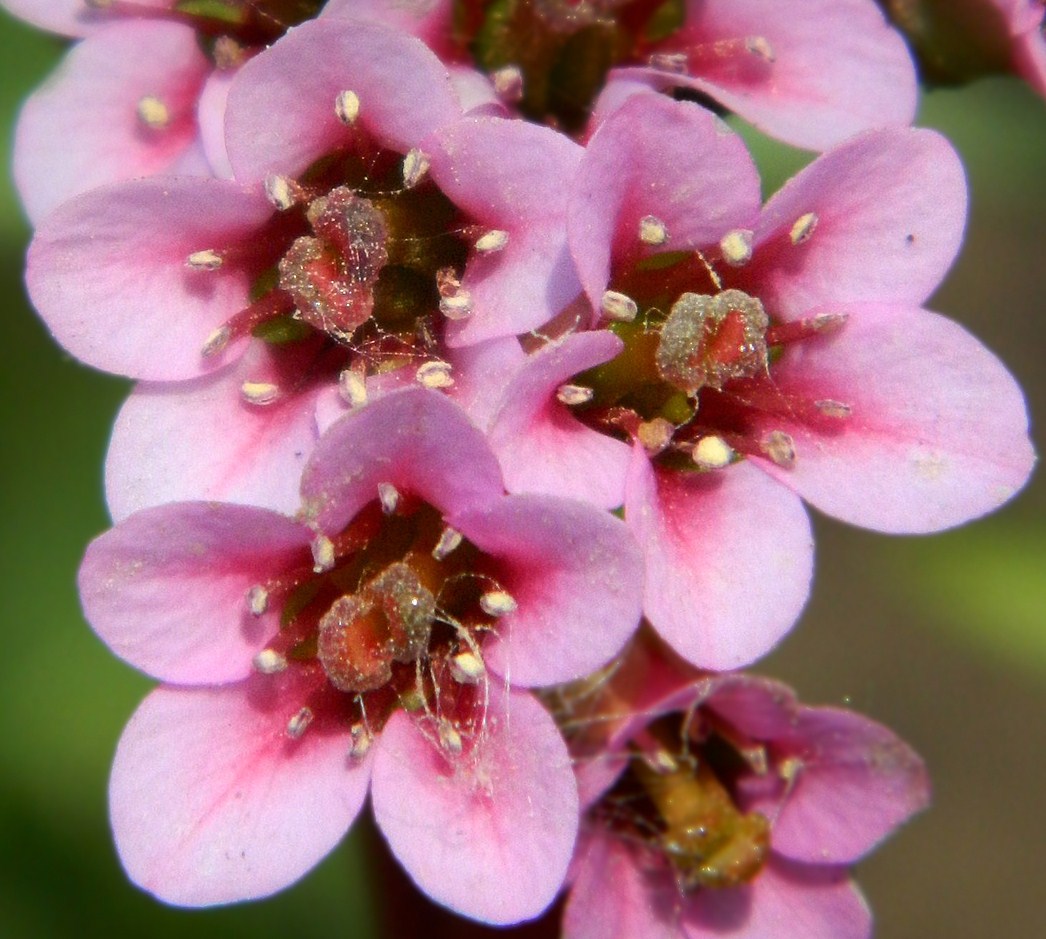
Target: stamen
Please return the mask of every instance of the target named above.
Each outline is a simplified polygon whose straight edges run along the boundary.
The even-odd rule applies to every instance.
[[[450,666],[451,674],[454,680],[462,684],[477,684],[485,674],[485,666],[481,658],[473,652],[466,651],[454,656],[450,659]]]
[[[299,739],[304,733],[314,718],[314,713],[309,707],[303,707],[289,720],[286,730],[286,735],[292,739]]]
[[[490,74],[496,96],[502,101],[509,104],[514,104],[522,99],[524,88],[522,71],[515,65],[508,65],[502,67]]]
[[[559,386],[556,392],[557,399],[563,404],[569,406],[574,406],[584,404],[589,402],[593,399],[594,393],[593,389],[588,387],[572,384],[564,384]]]
[[[760,449],[766,455],[777,465],[787,469],[794,468],[796,461],[796,452],[793,438],[788,434],[782,431],[771,431],[760,442]]]
[[[700,438],[694,446],[691,453],[694,463],[701,468],[710,470],[723,468],[730,464],[735,455],[733,449],[719,436],[711,435]]]
[[[664,222],[656,217],[648,215],[639,220],[639,238],[642,243],[654,247],[664,245],[668,240],[668,232]]]
[[[675,431],[675,426],[665,418],[656,417],[653,419],[639,424],[636,435],[641,445],[650,456],[654,456],[662,452],[669,444]]]
[[[255,670],[260,673],[266,675],[271,675],[280,673],[286,670],[288,663],[286,658],[281,654],[272,649],[264,649],[255,656],[252,663]]]
[[[351,407],[358,408],[366,404],[368,399],[365,377],[358,371],[350,368],[342,371],[339,376],[339,394]]]
[[[793,225],[790,232],[790,240],[792,244],[796,246],[805,242],[811,237],[818,223],[818,216],[812,212],[808,212],[797,219]]]
[[[387,482],[380,482],[377,487],[379,500],[384,514],[389,515],[394,514],[399,503],[400,499],[400,494],[396,487],[392,484]]]
[[[313,572],[319,574],[331,570],[334,566],[336,558],[334,544],[330,538],[323,534],[318,534],[313,540],[310,546],[314,563]]]
[[[170,112],[163,100],[155,96],[149,95],[140,99],[137,105],[137,115],[140,122],[146,127],[151,130],[157,131],[165,129],[170,124]]]
[[[253,616],[258,617],[264,614],[267,611],[269,595],[267,589],[261,585],[254,585],[247,591],[246,600],[248,609]]]
[[[350,729],[350,735],[351,741],[349,753],[350,758],[354,760],[361,760],[368,752],[373,742],[373,737],[366,727],[362,724],[355,724]]]
[[[807,339],[813,336],[828,333],[837,329],[844,325],[848,319],[848,314],[842,313],[827,313],[817,315],[811,318],[776,324],[767,329],[765,338],[768,346],[782,345]]]
[[[430,168],[430,160],[427,154],[414,147],[405,155],[403,163],[403,184],[406,189],[411,189],[420,183]]]
[[[449,320],[463,320],[471,316],[473,309],[471,294],[466,290],[460,288],[456,294],[441,296],[439,303],[440,312]]]
[[[762,36],[750,36],[745,39],[745,50],[769,63],[772,63],[777,59],[772,46],[766,38]]]
[[[438,561],[442,561],[461,545],[463,538],[462,534],[458,531],[448,526],[443,529],[436,544],[431,553],[432,557]]]
[[[502,590],[495,590],[484,593],[479,599],[479,605],[485,614],[497,618],[510,614],[517,609],[517,603],[512,595]]]
[[[742,266],[752,258],[753,238],[754,234],[751,230],[737,229],[726,234],[720,241],[720,250],[723,258],[727,264],[737,267]]]
[[[688,68],[689,58],[685,53],[653,53],[648,60],[649,67],[672,74],[686,75],[690,72]]]
[[[211,333],[201,349],[201,355],[206,358],[217,355],[227,347],[232,335],[232,331],[228,326],[223,325]]]
[[[358,96],[354,91],[348,90],[344,90],[338,94],[335,100],[335,114],[341,122],[347,126],[353,125],[356,121],[359,115],[360,109],[360,100]]]
[[[824,416],[835,418],[848,418],[852,412],[852,407],[844,403],[830,399],[823,399],[815,401],[815,406]]]
[[[452,374],[452,365],[444,361],[436,360],[427,362],[418,368],[415,376],[418,383],[424,387],[437,390],[451,387],[455,384]]]
[[[502,230],[491,230],[483,235],[475,241],[474,248],[479,252],[483,254],[489,254],[498,252],[502,250],[507,246],[509,239],[509,232]]]
[[[287,211],[299,202],[301,198],[301,192],[296,183],[288,177],[277,174],[271,174],[265,178],[264,187],[266,196],[272,205],[279,211]]]
[[[603,294],[601,301],[601,310],[608,319],[617,322],[632,322],[638,314],[638,306],[635,300],[623,293],[609,290]]]
[[[247,58],[246,51],[243,46],[231,37],[226,35],[218,37],[215,41],[212,54],[216,68],[221,71],[233,71],[243,65]]]
[[[220,269],[223,263],[223,258],[221,254],[212,249],[206,249],[191,253],[186,260],[186,266],[195,271],[214,271]]]
[[[441,744],[448,751],[454,755],[458,755],[462,752],[463,746],[463,741],[460,733],[448,720],[441,720],[438,731]]]
[[[246,381],[241,384],[241,394],[248,403],[258,406],[265,406],[273,403],[280,398],[280,390],[278,386],[271,383]]]

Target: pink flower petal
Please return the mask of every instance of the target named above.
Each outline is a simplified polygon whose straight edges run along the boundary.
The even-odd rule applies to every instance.
[[[808,401],[833,400],[851,407],[850,417],[840,419],[837,433],[819,432],[795,420],[765,417],[765,430],[782,429],[794,437],[797,459],[791,471],[758,458],[765,469],[824,512],[848,522],[881,531],[904,533],[933,531],[959,524],[995,509],[1024,486],[1034,463],[1023,397],[1015,381],[996,358],[958,324],[927,311],[868,304],[831,307],[832,312],[849,311],[851,319],[833,335],[794,346],[774,367],[773,378],[781,393]]]
[[[745,665],[769,651],[794,624],[807,598],[812,574],[813,546],[809,522],[800,502],[744,462],[707,475],[653,470],[644,452],[636,448],[626,492],[626,520],[643,547],[647,573],[644,610],[654,628],[676,651],[698,667],[722,670]]]
[[[578,373],[612,359],[622,348],[621,341],[608,330],[569,335],[529,356],[505,392],[491,424],[490,443],[501,463],[510,492],[537,492],[583,500],[610,510],[622,504],[630,450],[627,444],[583,426],[556,397],[557,388]]]
[[[913,62],[901,36],[889,26],[880,10],[870,0],[805,0],[801,8],[771,0],[693,0],[687,3],[687,23],[679,38],[704,44],[761,39],[767,43],[774,60],[768,63],[749,53],[754,61],[738,63],[737,57],[713,59],[692,68],[693,79],[684,83],[703,91],[767,133],[796,146],[823,150],[865,129],[892,124],[909,124],[915,116],[918,90]],[[680,44],[675,36],[666,45]]]
[[[354,91],[361,102],[357,125],[384,147],[405,153],[438,128],[461,116],[461,110],[444,65],[418,40],[377,25],[326,17],[297,27],[240,69],[229,95],[226,138],[232,164],[240,181],[260,181],[270,173],[297,174],[326,154],[351,146],[355,131],[342,124],[335,113],[335,100],[344,91]]]
[[[856,713],[830,708],[802,708],[793,733],[799,764],[796,785],[784,802],[773,824],[773,850],[795,860],[823,864],[847,864],[860,859],[915,813],[926,807],[929,801],[929,783],[924,762],[890,730]]]
[[[13,169],[29,218],[36,223],[68,198],[107,183],[172,171],[197,137],[195,115],[196,99],[212,66],[199,48],[194,30],[178,23],[129,20],[114,23],[73,47],[51,79],[28,99],[18,121]],[[167,125],[150,127],[138,116],[139,103],[153,97],[167,109]]]
[[[198,102],[197,115],[200,135],[205,154],[214,176],[224,179],[233,179],[234,175],[227,151],[225,139],[225,116],[228,95],[235,73],[224,71],[215,71],[209,77],[203,88]]]
[[[640,94],[624,103],[596,132],[587,146],[570,199],[568,224],[570,245],[582,283],[595,310],[610,279],[612,259],[637,255],[640,247],[638,236],[640,218],[650,215],[665,223],[669,239],[660,251],[706,248],[734,228],[754,228],[760,202],[760,179],[742,140],[713,115],[695,104]]]
[[[289,394],[274,403],[262,406],[249,404],[239,390],[244,381],[265,382],[275,377],[265,349],[257,342],[234,367],[190,382],[140,384],[121,408],[112,432],[106,463],[106,494],[111,515],[116,522],[139,509],[168,502],[202,499],[249,504],[293,515],[300,503],[299,485],[302,469],[318,437],[315,415],[316,400],[326,386],[319,384]]]
[[[413,388],[390,393],[349,414],[330,428],[318,443],[302,478],[303,514],[326,532],[340,531],[368,503],[377,498],[379,483],[389,483],[426,501],[448,514],[498,497],[504,492],[500,468],[484,437],[458,406],[435,391]]]
[[[374,759],[372,799],[375,817],[392,850],[420,888],[437,901],[468,917],[495,924],[508,924],[535,917],[553,900],[565,877],[576,834],[578,802],[567,749],[551,717],[529,694],[504,690],[492,682],[486,724],[488,731],[459,756],[449,758],[436,749],[415,718],[397,711],[385,727]]]
[[[512,381],[517,371],[529,359],[514,336],[446,350],[446,360],[451,364],[455,383],[448,393],[466,412],[474,424],[481,428],[489,428],[502,393]]]
[[[213,365],[200,352],[213,331],[247,302],[249,279],[243,271],[192,271],[185,263],[191,252],[228,247],[248,238],[273,212],[260,190],[243,188],[228,181],[211,179],[152,178],[116,184],[80,196],[64,204],[41,224],[29,250],[26,276],[30,297],[56,338],[74,356],[95,367],[142,380],[188,379],[204,373]]]
[[[106,13],[89,9],[85,0],[3,0],[1,6],[10,13],[40,28],[71,37],[79,37],[113,26],[114,18]],[[139,6],[148,8],[169,9],[174,0],[135,0]]]
[[[87,621],[118,656],[155,677],[175,683],[196,684],[234,681],[250,675],[252,659],[278,629],[278,613],[270,610],[257,617],[250,613],[246,598],[248,590],[280,572],[303,551],[307,558],[311,532],[291,519],[257,508],[209,503],[178,503],[139,512],[94,540],[88,548],[79,573],[80,596]]]
[[[442,129],[425,145],[431,159],[430,175],[444,193],[477,224],[508,233],[507,246],[487,257],[476,253],[469,259],[462,283],[471,296],[475,312],[467,319],[450,324],[448,340],[451,345],[464,345],[491,338],[522,333],[551,319],[581,292],[567,248],[564,194],[578,165],[583,149],[563,135],[546,128],[522,122],[487,117],[466,119]]]
[[[727,934],[733,939],[870,939],[872,928],[871,915],[866,903],[844,869],[825,866],[804,866],[773,857],[749,887],[699,891],[688,905],[682,923],[682,934],[689,939],[706,939],[710,935]]]
[[[967,205],[965,176],[959,158],[946,139],[932,130],[886,129],[865,134],[827,153],[796,175],[767,204],[757,230],[754,264],[759,266],[759,297],[772,315],[786,320],[805,316],[811,306],[848,301],[896,302],[920,305],[938,285],[955,257],[962,240]],[[816,216],[816,226],[806,240],[794,246],[788,238],[794,224],[810,212]],[[773,248],[765,247],[770,238],[778,239]]]
[[[444,60],[454,47],[453,4],[448,0],[430,0],[423,4],[394,4],[384,0],[328,0],[320,14],[321,17],[330,16],[348,18],[383,24],[401,32],[421,39]]]
[[[447,521],[480,549],[498,559],[498,579],[517,602],[517,610],[500,618],[496,636],[483,646],[487,666],[516,685],[546,685],[578,679],[607,663],[619,651],[638,625],[641,613],[643,559],[627,528],[618,519],[591,506],[550,496],[517,494],[450,516]]]
[[[188,906],[205,906],[264,897],[293,883],[331,851],[350,827],[365,800],[369,779],[369,762],[349,763],[346,736],[316,722],[300,740],[288,739],[286,725],[302,704],[290,689],[277,691],[275,677],[259,676],[251,681],[219,689],[157,689],[143,702],[125,730],[117,750],[110,783],[111,822],[120,857],[131,879],[166,902]]]

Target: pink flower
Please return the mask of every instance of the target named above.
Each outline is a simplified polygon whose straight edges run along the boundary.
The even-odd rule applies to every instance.
[[[515,334],[543,323],[581,292],[566,245],[564,192],[582,149],[549,129],[491,118],[464,119],[446,70],[419,41],[377,26],[326,19],[301,26],[243,67],[230,90],[227,121],[229,157],[239,180],[145,179],[95,190],[67,203],[41,226],[30,250],[28,279],[33,300],[61,343],[91,365],[149,381],[121,428],[137,427],[148,437],[161,427],[182,440],[174,466],[161,450],[143,447],[143,434],[117,434],[109,462],[132,471],[112,486],[118,514],[174,498],[221,498],[291,510],[295,503],[293,484],[317,432],[317,402],[338,393],[338,375],[441,368],[448,356],[439,338],[457,347]]]
[[[706,94],[772,135],[799,146],[821,150],[869,127],[911,123],[916,103],[915,70],[904,42],[871,0],[808,0],[798,7],[769,0],[690,0],[673,11],[680,19],[669,23],[661,5],[638,2],[472,4],[452,23],[452,0],[416,5],[384,3],[379,0],[330,0],[324,14],[375,20],[419,36],[449,64],[473,63],[501,80],[503,96],[531,119],[553,118],[557,126],[579,130],[587,122],[592,101],[609,81],[608,95],[597,104],[597,124],[619,100],[618,81],[635,90],[686,88]]]
[[[476,919],[505,924],[537,915],[559,891],[578,825],[576,789],[564,743],[550,715],[523,688],[571,680],[605,664],[623,645],[639,619],[640,559],[622,523],[595,508],[544,496],[505,496],[496,460],[481,435],[454,404],[427,390],[397,391],[338,422],[318,444],[302,480],[303,507],[297,520],[249,506],[182,502],[134,514],[90,545],[79,578],[88,621],[119,656],[166,683],[144,701],[119,742],[109,792],[117,848],[131,879],[168,902],[197,906],[264,896],[292,883],[331,850],[349,828],[370,789],[377,823],[411,876],[432,898]]]
[[[740,141],[697,106],[647,96],[628,103],[600,128],[585,152],[570,208],[570,244],[597,322],[611,328],[565,337],[532,355],[507,388],[489,429],[511,491],[539,491],[584,498],[603,507],[624,503],[626,520],[645,549],[647,571],[645,613],[658,632],[692,663],[714,669],[738,667],[766,652],[793,623],[806,596],[811,570],[810,530],[798,497],[843,521],[887,532],[927,532],[955,525],[994,509],[1022,487],[1034,461],[1021,391],[997,359],[960,327],[919,307],[939,282],[960,245],[966,202],[962,169],[949,144],[932,132],[894,128],[865,134],[817,159],[759,210],[758,176]]]
[[[572,871],[572,883],[564,921],[564,939],[703,937],[726,935],[740,939],[864,939],[871,934],[870,913],[846,870],[929,802],[926,770],[917,755],[886,728],[848,710],[800,706],[791,690],[775,681],[739,674],[702,678],[641,654],[612,679],[610,688],[626,692],[603,714],[589,687],[575,714],[569,696],[561,701],[567,721],[573,713],[578,732],[580,786],[587,811]],[[615,713],[621,715],[602,751],[587,735]]]

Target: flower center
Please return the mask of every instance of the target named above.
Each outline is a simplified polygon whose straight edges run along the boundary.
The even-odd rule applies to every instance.
[[[496,565],[454,530],[445,526],[439,513],[430,506],[383,483],[380,500],[368,505],[342,533],[333,539],[318,535],[310,556],[274,580],[251,589],[246,605],[256,616],[278,603],[281,631],[255,660],[256,669],[270,675],[293,669],[311,691],[288,725],[288,734],[294,739],[310,724],[352,730],[354,754],[360,756],[396,709],[405,709],[429,724],[434,738],[449,755],[458,755],[483,730],[486,674],[480,649],[486,635],[496,630],[496,619],[515,607],[498,577]]]
[[[739,777],[752,769],[743,755],[711,726],[701,727],[702,714],[672,715],[652,723],[635,741],[627,770],[593,810],[593,817],[618,835],[639,843],[648,851],[651,864],[668,863],[682,889],[737,887],[754,879],[766,862],[770,839],[768,819],[760,813],[743,813],[733,792]]]

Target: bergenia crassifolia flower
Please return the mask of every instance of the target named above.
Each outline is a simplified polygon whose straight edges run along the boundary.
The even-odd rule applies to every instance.
[[[679,88],[702,93],[774,136],[799,146],[821,150],[861,130],[893,123],[910,124],[916,109],[915,69],[901,36],[889,26],[872,0],[806,0],[801,4],[783,4],[774,0],[671,0],[665,4],[640,0],[510,0],[504,3],[439,1],[415,5],[390,3],[385,0],[330,0],[324,13],[377,20],[418,35],[449,64],[471,64],[493,77],[504,98],[532,120],[545,120],[566,131],[580,132],[587,124],[593,104],[607,82],[636,82],[668,91]]]
[[[14,170],[19,192],[31,221],[37,222],[66,199],[105,183],[157,174],[229,175],[221,122],[228,80],[238,67],[293,26],[317,14],[323,0],[210,0],[206,4],[161,0],[4,0],[3,7],[38,26],[80,39],[48,82],[28,98],[20,115],[15,135]]]
[[[847,869],[926,804],[930,795],[925,767],[916,754],[885,727],[846,709],[802,706],[786,685],[744,673],[707,677],[635,647],[618,671],[559,692],[557,712],[575,751],[585,812],[564,921],[563,939],[709,939],[720,936],[751,939],[866,939],[871,933],[871,916]]]
[[[886,532],[927,532],[955,525],[994,509],[1022,487],[1034,463],[1022,394],[1001,363],[961,327],[920,307],[945,273],[960,244],[966,204],[963,170],[949,145],[933,131],[894,129],[868,132],[818,158],[760,209],[758,175],[740,140],[698,106],[645,95],[628,103],[603,125],[587,147],[570,205],[570,244],[599,329],[563,337],[532,355],[509,384],[489,430],[511,491],[553,492],[623,509],[647,556],[645,615],[678,652],[702,668],[735,668],[763,654],[791,626],[805,597],[810,573],[809,530],[799,497],[843,521]]]
[[[624,525],[608,514],[576,502],[541,496],[506,496],[495,456],[458,406],[432,390],[408,389],[391,393],[342,419],[319,441],[302,479],[302,509],[296,519],[245,505],[180,502],[136,513],[93,542],[79,575],[86,618],[119,656],[165,683],[144,701],[119,741],[110,788],[112,825],[122,861],[133,881],[170,903],[206,905],[263,896],[294,882],[336,845],[357,816],[369,789],[378,826],[416,883],[438,901],[480,920],[506,924],[537,915],[559,890],[574,843],[578,806],[573,774],[559,729],[526,688],[573,680],[601,667],[619,651],[640,619],[641,558]]]
[[[108,485],[113,516],[175,498],[219,498],[294,510],[294,482],[316,436],[316,400],[336,395],[341,374],[357,387],[371,374],[409,367],[420,379],[445,377],[445,344],[468,345],[525,331],[549,319],[581,292],[566,246],[564,192],[581,156],[581,147],[546,128],[494,118],[464,118],[445,67],[419,41],[381,27],[326,18],[299,27],[242,68],[230,88],[226,120],[228,152],[238,180],[153,178],[97,189],[63,205],[39,229],[30,250],[28,280],[34,302],[60,342],[86,363],[151,382],[190,382],[184,386],[148,384],[131,399],[136,419],[119,421],[109,465],[129,471]],[[142,438],[158,425],[193,446],[174,446],[184,458],[175,474]],[[204,405],[219,398],[222,420],[204,447],[185,391]]]

